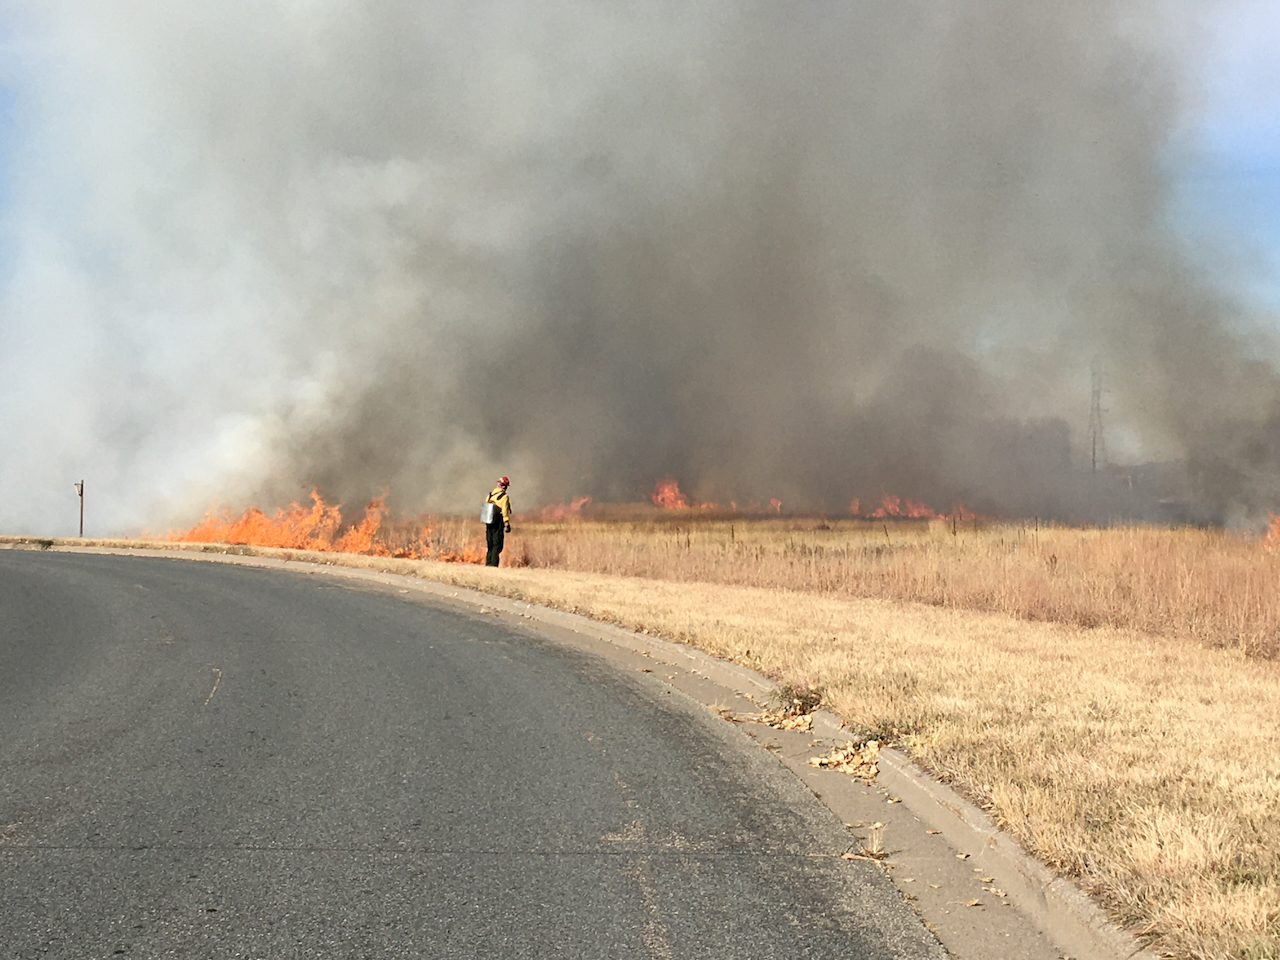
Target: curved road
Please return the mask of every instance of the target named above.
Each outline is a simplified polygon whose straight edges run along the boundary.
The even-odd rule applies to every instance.
[[[734,729],[644,674],[629,675],[537,636],[380,587],[227,565],[161,559],[2,551],[0,561],[0,935],[4,957],[645,958],[941,958],[943,953],[872,864],[840,859],[849,842],[841,825],[777,763]]]

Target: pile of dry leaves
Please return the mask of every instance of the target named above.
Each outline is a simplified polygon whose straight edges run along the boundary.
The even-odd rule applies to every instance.
[[[752,718],[757,722],[778,729],[794,731],[808,732],[812,730],[813,720],[813,713],[797,713],[785,708],[764,711]]]
[[[809,758],[809,763],[816,767],[836,770],[869,782],[874,780],[878,772],[878,756],[880,748],[880,741],[870,740],[863,743],[852,742],[834,749],[827,756]]]

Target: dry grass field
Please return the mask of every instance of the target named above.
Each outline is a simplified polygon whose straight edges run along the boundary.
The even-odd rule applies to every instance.
[[[521,523],[505,558],[514,565],[652,578],[764,587],[830,596],[869,597],[913,601],[948,608],[998,612],[1029,620],[1132,629],[1241,651],[1251,658],[1272,659],[1280,654],[1280,556],[1267,540],[1222,530],[1141,528],[1078,529],[1038,524],[1011,524],[803,519],[707,520],[692,516],[645,521]]]
[[[412,523],[365,526],[373,556],[323,554],[331,561],[392,570],[542,603],[692,644],[791,684],[815,686],[852,729],[897,742],[920,763],[988,809],[1024,847],[1095,895],[1114,917],[1164,955],[1199,960],[1277,960],[1280,956],[1280,555],[1272,539],[1213,530],[1128,528],[1086,530],[1016,524],[710,517],[675,513],[605,522],[520,520],[497,571],[463,561],[477,558],[479,524],[463,519],[420,518]],[[340,540],[334,529],[319,547],[331,551]]]

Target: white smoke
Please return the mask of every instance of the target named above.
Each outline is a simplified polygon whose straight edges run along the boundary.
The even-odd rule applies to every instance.
[[[1212,502],[1255,502],[1272,466],[1274,368],[1241,328],[1239,309],[1181,254],[1166,222],[1168,142],[1183,125],[1192,58],[1168,6],[1116,0],[871,3],[672,2],[323,0],[197,3],[192,0],[3,0],[9,86],[16,91],[11,200],[3,228],[10,262],[0,310],[0,529],[66,533],[75,520],[73,481],[86,479],[90,533],[189,523],[211,500],[282,502],[317,482],[328,496],[357,500],[387,485],[405,509],[463,507],[498,471],[512,473],[525,502],[580,492],[630,498],[670,471],[707,497],[779,495],[820,506],[891,486],[905,495],[976,498],[1023,510],[1073,510],[1067,459],[1088,421],[1089,366],[1102,356],[1110,372],[1113,445],[1141,458],[1206,456],[1243,476],[1209,483]]]

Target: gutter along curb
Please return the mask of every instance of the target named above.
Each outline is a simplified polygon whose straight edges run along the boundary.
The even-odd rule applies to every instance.
[[[339,577],[412,590],[475,615],[495,615],[515,623],[546,628],[538,631],[556,642],[584,645],[572,637],[595,641],[697,677],[703,685],[665,681],[713,709],[722,709],[725,691],[760,705],[779,690],[777,683],[743,666],[719,659],[695,647],[634,632],[581,615],[417,576],[344,566],[327,557],[325,562],[294,558],[298,551],[278,551],[290,555],[290,560],[238,550],[225,553],[194,549],[78,545],[75,541],[0,536],[0,549],[29,549],[218,562]],[[879,753],[877,785],[945,839],[962,857],[997,879],[1016,908],[1072,960],[1160,960],[1131,935],[1115,926],[1095,904],[1073,884],[1030,857],[983,811],[919,768],[899,750],[884,747]],[[813,734],[827,740],[846,743],[853,739],[838,716],[824,709],[814,713]],[[827,807],[833,806],[825,790],[814,790]]]

